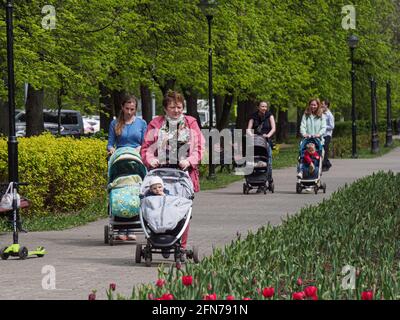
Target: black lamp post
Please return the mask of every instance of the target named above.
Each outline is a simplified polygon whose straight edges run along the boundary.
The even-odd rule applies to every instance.
[[[208,86],[209,92],[208,102],[209,106],[209,123],[210,123],[209,127],[210,133],[213,127],[213,92],[212,69],[212,30],[213,8],[215,8],[217,4],[217,0],[201,0],[199,5],[206,17],[208,22],[208,44],[209,48],[208,61],[208,69],[209,75],[208,73],[209,82]],[[210,134],[209,147],[209,172],[208,179],[215,179],[215,167],[212,160],[213,160],[212,153],[213,155],[212,135]]]
[[[352,122],[352,158],[357,158],[356,139],[356,124],[355,103],[355,80],[356,80],[354,64],[354,51],[357,46],[359,40],[358,39],[355,35],[351,35],[348,39],[348,44],[350,49],[351,55],[351,65],[352,63],[351,72],[352,94],[352,108],[351,112]]]
[[[375,79],[371,77],[371,131],[371,152],[374,153],[378,153],[379,151],[379,143],[377,129],[377,97],[376,93],[377,83]]]
[[[9,127],[8,150],[8,166],[9,182],[18,182],[18,143],[16,138],[15,121],[15,91],[14,68],[13,38],[13,0],[7,0],[6,7],[6,16],[7,38],[7,57],[8,79],[8,97],[9,119]]]
[[[392,126],[391,107],[391,86],[390,81],[387,81],[386,86],[386,90],[387,110],[387,123],[386,140],[385,147],[388,147],[392,145],[393,144],[392,133]]]

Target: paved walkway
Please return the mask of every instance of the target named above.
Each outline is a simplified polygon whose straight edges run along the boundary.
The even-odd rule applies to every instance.
[[[134,284],[153,282],[157,277],[157,267],[163,259],[159,256],[153,256],[153,266],[148,268],[143,265],[136,265],[134,261],[135,244],[123,244],[112,247],[103,244],[103,227],[106,221],[102,220],[85,226],[60,232],[41,232],[24,234],[20,236],[21,243],[33,249],[40,245],[45,246],[49,253],[44,258],[33,258],[23,261],[11,258],[6,261],[0,261],[0,299],[87,299],[89,293],[93,288],[98,290],[98,298],[106,298],[105,291],[110,282],[117,283],[117,292],[130,296]],[[215,191],[200,192],[195,199],[189,239],[189,246],[194,243],[200,247],[201,256],[210,255],[213,246],[222,247],[236,237],[237,231],[244,235],[250,230],[254,230],[269,222],[274,225],[279,224],[287,214],[295,214],[302,207],[319,202],[343,185],[380,170],[400,172],[400,147],[378,159],[341,160],[332,158],[333,168],[322,177],[327,186],[327,193],[295,194],[295,168],[291,168],[274,171],[275,193],[266,195],[253,193],[248,195],[242,195],[242,182],[235,183],[226,188]],[[41,281],[48,271],[42,274],[42,268],[47,265],[53,266],[56,271],[56,290],[43,290]],[[0,245],[10,244],[11,234],[0,234]]]

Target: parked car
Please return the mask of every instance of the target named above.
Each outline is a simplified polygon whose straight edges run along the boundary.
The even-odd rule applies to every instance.
[[[83,120],[80,112],[75,110],[61,110],[61,135],[69,135],[79,137],[84,134],[84,129]],[[45,131],[49,131],[53,134],[58,134],[58,110],[44,110],[43,113],[44,127]],[[26,128],[26,116],[25,111],[18,111],[16,117],[16,130],[17,136],[25,136]]]
[[[99,116],[83,116],[84,132],[85,134],[89,134],[89,135],[97,132],[100,131],[100,121]]]

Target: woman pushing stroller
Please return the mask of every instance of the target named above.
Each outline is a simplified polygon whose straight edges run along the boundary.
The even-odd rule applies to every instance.
[[[261,101],[258,106],[258,110],[252,114],[249,120],[247,128],[247,133],[250,135],[255,134],[261,136],[267,140],[268,144],[267,152],[268,164],[268,175],[267,179],[270,186],[273,182],[272,173],[272,155],[271,138],[275,133],[276,129],[276,125],[273,114],[268,110],[268,102],[264,101]],[[256,192],[261,192],[260,187]]]
[[[321,107],[321,103],[319,99],[311,99],[302,117],[300,128],[300,133],[303,139],[316,138],[319,140],[321,145],[323,146],[324,142],[323,136],[326,130],[326,121],[323,115],[323,111]],[[304,163],[301,162],[298,167],[298,171],[297,176],[299,179],[303,179],[303,173]]]
[[[204,151],[204,145],[205,141],[195,118],[183,114],[184,102],[183,96],[177,92],[170,91],[163,99],[163,104],[165,115],[156,117],[148,124],[141,150],[141,156],[148,169],[155,169],[167,165],[174,164],[182,170],[187,170],[193,185],[194,192],[200,191],[199,176],[198,166],[202,158]],[[186,248],[189,226],[189,224],[182,235],[181,246],[182,250]]]

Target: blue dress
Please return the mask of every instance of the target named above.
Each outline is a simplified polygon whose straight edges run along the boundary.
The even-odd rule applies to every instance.
[[[131,147],[135,148],[141,146],[144,139],[144,135],[147,129],[147,125],[145,121],[136,117],[134,121],[130,124],[126,124],[123,128],[121,136],[116,136],[115,129],[117,123],[116,119],[111,122],[109,129],[109,133],[107,149],[108,150],[113,147],[119,148],[122,147]]]

